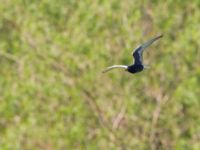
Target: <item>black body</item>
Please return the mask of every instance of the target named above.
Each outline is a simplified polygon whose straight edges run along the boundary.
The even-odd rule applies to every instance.
[[[128,65],[127,71],[131,73],[135,73],[140,72],[144,69],[144,66],[141,64],[134,64],[129,66]]]
[[[135,73],[140,72],[144,69],[142,58],[142,55],[143,51],[142,46],[140,46],[137,48],[136,49],[133,54],[134,60],[134,64],[129,66],[128,65],[127,71],[131,73]]]

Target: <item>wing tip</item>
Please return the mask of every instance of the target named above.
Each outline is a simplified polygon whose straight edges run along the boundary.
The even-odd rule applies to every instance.
[[[101,72],[103,74],[111,70],[110,67],[108,67]]]
[[[165,35],[161,34],[160,34],[156,37],[159,38],[161,38]]]
[[[107,71],[108,70],[104,70],[100,72],[103,74],[107,72]]]

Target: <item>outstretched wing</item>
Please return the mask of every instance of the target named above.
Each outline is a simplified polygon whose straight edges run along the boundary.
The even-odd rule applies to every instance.
[[[135,64],[142,64],[143,62],[143,56],[142,56],[144,49],[151,45],[152,43],[162,37],[164,35],[160,35],[142,44],[134,50],[133,55],[133,56],[135,60]]]
[[[142,53],[143,51],[142,46],[140,46],[136,48],[133,53],[134,60],[134,64],[142,64],[143,62],[143,58]]]
[[[108,67],[101,73],[104,73],[116,68],[120,68],[127,69],[128,67],[129,66],[121,65],[115,65]]]

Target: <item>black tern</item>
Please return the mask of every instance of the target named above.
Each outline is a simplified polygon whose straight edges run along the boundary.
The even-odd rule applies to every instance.
[[[160,35],[142,44],[135,49],[132,54],[134,58],[134,62],[133,64],[128,66],[129,65],[114,65],[106,68],[103,72],[104,73],[116,68],[122,68],[127,71],[134,74],[135,73],[141,72],[143,70],[147,68],[148,68],[148,66],[143,64],[143,53],[144,49],[151,45],[153,42],[161,38],[162,37],[164,36],[162,35]]]

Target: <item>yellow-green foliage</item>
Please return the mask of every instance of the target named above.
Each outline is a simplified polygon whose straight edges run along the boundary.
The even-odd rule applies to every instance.
[[[73,150],[134,149],[138,150],[143,149],[189,149],[200,150],[200,35],[200,0],[184,0],[147,1],[139,0],[48,0],[1,0],[0,9],[0,129],[0,149],[5,150],[45,150],[66,149]],[[152,45],[144,54],[145,64],[150,64],[151,68],[135,75],[119,70],[114,70],[106,74],[100,73],[105,67],[115,64],[132,64],[132,50],[141,43],[163,32],[164,37]]]

